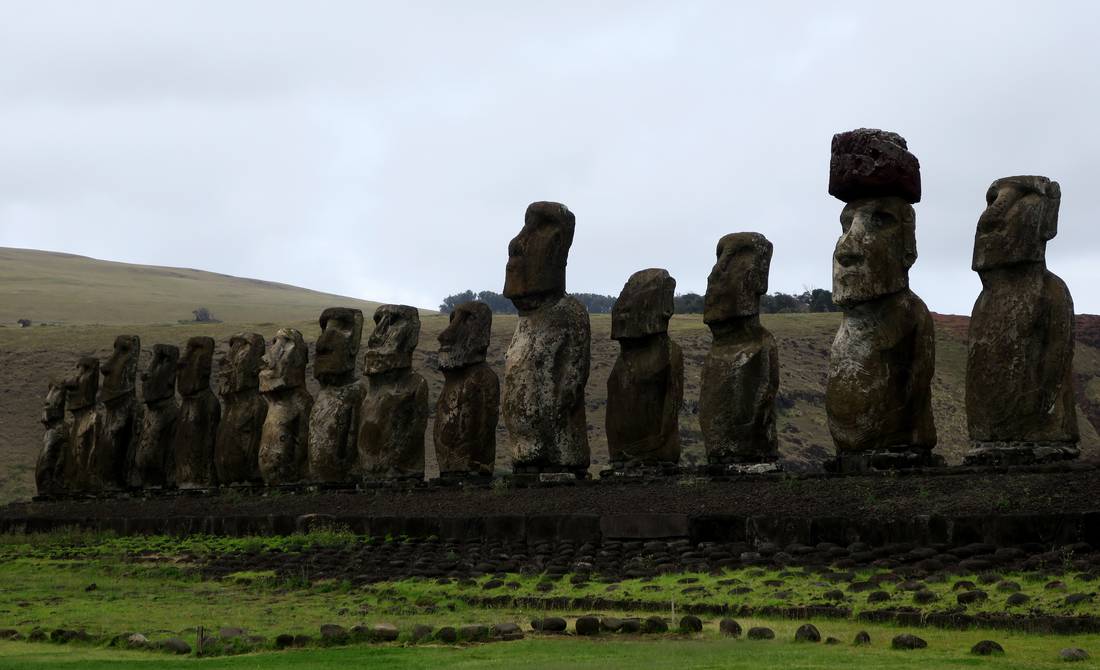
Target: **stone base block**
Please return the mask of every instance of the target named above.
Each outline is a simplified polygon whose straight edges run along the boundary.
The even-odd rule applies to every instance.
[[[600,471],[599,475],[601,479],[641,479],[667,477],[674,477],[681,474],[681,468],[675,463],[665,463],[611,462],[609,468]]]
[[[852,453],[838,453],[836,458],[825,463],[825,471],[844,474],[922,468],[946,467],[946,463],[942,457],[922,448],[903,448],[897,449]]]
[[[1081,453],[1076,443],[1064,442],[972,441],[970,450],[964,458],[963,465],[997,466],[1036,465],[1078,459]]]

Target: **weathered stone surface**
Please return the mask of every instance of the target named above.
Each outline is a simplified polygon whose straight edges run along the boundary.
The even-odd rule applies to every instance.
[[[259,376],[266,347],[263,337],[257,333],[240,332],[230,336],[228,353],[219,362],[219,389],[222,401],[222,416],[218,428],[214,454],[215,470],[220,484],[260,484],[263,480],[259,467],[259,448],[268,406],[259,391]]]
[[[300,332],[291,328],[278,329],[262,360],[260,375],[260,391],[267,404],[267,411],[262,429],[258,455],[260,474],[268,486],[298,483],[304,478],[307,461],[309,420],[313,399],[305,387],[305,373],[308,360],[308,348]]]
[[[65,454],[63,470],[66,488],[73,491],[82,491],[87,489],[87,472],[89,456],[94,448],[96,436],[96,402],[99,386],[99,360],[92,357],[82,357],[77,362],[74,369],[63,383],[66,390],[65,402],[67,410],[71,415],[69,423],[69,438]]]
[[[712,346],[704,362],[701,382],[699,411],[700,421],[708,462],[712,464],[775,462],[779,456],[775,420],[775,403],[779,380],[778,350],[773,336],[759,322],[759,298],[767,291],[772,245],[764,236],[757,233],[734,233],[722,237],[717,246],[717,259],[709,276],[704,305],[704,320],[713,333]]]
[[[1078,648],[1064,648],[1058,653],[1061,659],[1066,662],[1076,662],[1088,660],[1091,656],[1084,649]]]
[[[742,627],[736,620],[725,618],[719,622],[719,629],[721,634],[730,637],[739,637],[742,633]]]
[[[469,473],[483,475],[492,475],[496,457],[496,429],[499,417],[500,387],[498,376],[485,362],[492,322],[492,310],[484,303],[473,301],[458,305],[451,314],[449,325],[439,336],[439,364],[444,376],[444,383],[436,407],[433,439],[441,476]]]
[[[174,454],[174,438],[180,409],[175,396],[179,349],[175,345],[157,344],[153,348],[153,356],[148,368],[141,376],[143,401],[145,405],[133,461],[128,476],[129,486],[136,488],[160,488],[174,484],[175,473]]]
[[[136,395],[136,382],[138,362],[141,350],[140,339],[135,335],[120,335],[115,338],[112,354],[100,369],[103,378],[99,394],[100,405],[97,409],[97,420],[95,444],[89,457],[88,470],[88,486],[96,490],[118,490],[126,487],[129,468],[133,461],[137,435],[140,424],[140,411]]]
[[[501,411],[512,443],[513,467],[518,472],[570,471],[580,474],[588,469],[590,458],[584,402],[584,388],[588,378],[590,362],[590,326],[587,311],[576,299],[565,295],[565,269],[575,227],[575,216],[562,203],[536,202],[527,207],[523,229],[509,244],[504,293],[520,311],[516,329],[506,355]]]
[[[411,369],[412,355],[418,343],[420,324],[417,308],[401,305],[381,305],[374,314],[375,327],[368,340],[365,364],[367,384],[361,408],[358,436],[358,454],[361,471],[368,479],[424,478],[424,441],[428,412],[428,389],[426,381]]]
[[[1003,655],[1004,651],[1003,647],[995,641],[991,640],[982,640],[972,646],[970,653],[974,655],[986,656],[995,655]]]
[[[1078,432],[1072,373],[1074,346],[1074,314],[1072,298],[1064,282],[1045,268],[1046,243],[1056,235],[1061,190],[1058,183],[1041,176],[1016,176],[995,180],[986,194],[987,206],[978,221],[972,267],[981,277],[983,288],[974,306],[970,324],[966,390],[966,406],[971,449],[965,462],[977,464],[1018,464],[1078,458]]]
[[[220,403],[210,387],[210,380],[215,342],[211,337],[192,337],[188,341],[179,363],[177,378],[177,388],[182,399],[173,445],[175,465],[175,484],[180,489],[208,488],[216,484],[216,474],[214,468],[214,448],[220,416]]]
[[[908,151],[906,140],[896,133],[874,129],[862,128],[836,134],[832,139],[829,186],[829,193],[847,203],[860,198],[898,196],[910,203],[918,203],[921,198],[921,185],[919,163],[916,157]]]
[[[747,639],[756,640],[770,640],[775,638],[775,634],[773,630],[767,627],[751,627],[746,634]]]
[[[930,387],[935,365],[934,332],[931,317],[924,303],[908,289],[908,271],[916,259],[915,214],[910,203],[919,199],[904,182],[907,173],[875,168],[867,173],[877,175],[871,184],[857,179],[841,192],[847,203],[841,214],[842,233],[833,255],[833,298],[845,311],[831,353],[826,403],[829,426],[837,451],[836,467],[842,470],[920,466],[935,463],[931,452],[936,442]],[[860,153],[864,144],[833,140],[835,151]],[[874,146],[884,150],[879,139],[866,144],[868,156]],[[890,133],[890,141],[904,150],[904,141]],[[882,153],[881,160],[892,161],[888,153]],[[889,179],[897,181],[888,189]]]
[[[807,623],[800,626],[796,631],[794,638],[796,642],[810,642],[815,643],[821,641],[821,636],[819,630],[812,624]]]
[[[354,480],[358,462],[357,439],[359,423],[358,417],[364,390],[355,369],[362,334],[363,316],[359,309],[336,307],[323,310],[319,320],[322,332],[316,344],[314,374],[321,387],[312,407],[309,420],[308,470],[310,482],[332,484],[350,483]]]
[[[35,476],[37,491],[40,496],[52,496],[62,494],[65,490],[64,471],[65,453],[67,449],[69,435],[65,420],[65,388],[61,383],[51,380],[48,385],[40,421],[44,427],[43,445],[36,462]]]
[[[927,642],[923,639],[914,635],[906,633],[895,636],[891,642],[891,648],[898,650],[909,650],[922,649],[927,647]]]
[[[647,269],[635,273],[629,278],[613,308],[611,337],[619,342],[621,350],[608,379],[606,425],[609,455],[612,463],[678,463],[680,456],[678,417],[683,397],[683,357],[681,349],[667,334],[668,322],[672,314],[676,281],[664,269]]]
[[[679,626],[680,630],[686,632],[701,632],[703,627],[702,621],[698,616],[692,615],[685,615],[680,619]]]

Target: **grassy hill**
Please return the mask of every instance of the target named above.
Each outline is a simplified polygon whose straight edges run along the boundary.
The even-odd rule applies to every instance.
[[[105,261],[70,254],[0,247],[0,324],[14,325],[18,319],[30,319],[33,323],[90,324],[174,323],[192,318],[192,310],[205,306],[217,318],[227,322],[249,323],[276,318],[302,320],[313,318],[323,307],[338,304],[373,310],[378,303],[318,292],[278,283],[188,269],[138,265]]]
[[[193,291],[175,302],[193,310],[194,296],[224,294],[220,309],[212,299],[206,305],[227,322],[210,324],[180,323],[165,317],[171,303],[167,296],[148,305],[154,317],[142,319],[140,295],[127,297],[129,308],[117,312],[131,325],[106,325],[60,311],[61,298],[51,296],[62,285],[24,283],[24,292],[42,294],[59,316],[44,318],[68,325],[0,328],[0,502],[33,495],[33,466],[41,442],[40,405],[49,376],[64,374],[80,355],[108,357],[115,334],[132,333],[142,337],[144,369],[153,343],[181,343],[194,334],[214,336],[222,352],[231,333],[247,329],[271,337],[279,326],[296,326],[311,343],[319,334],[316,317],[324,307],[337,304],[372,309],[374,304],[287,287],[193,271],[178,271],[194,279],[174,279]],[[824,410],[824,395],[830,346],[840,319],[840,314],[764,315],[763,322],[775,335],[780,351],[781,374],[778,424],[781,456],[790,469],[813,469],[833,453]],[[958,463],[966,449],[965,415],[963,406],[967,317],[937,315],[937,369],[934,381],[934,406],[940,442],[938,449],[951,463]],[[680,420],[685,463],[700,462],[704,457],[697,412],[701,368],[711,336],[699,315],[677,315],[671,321],[670,332],[685,351],[685,401]],[[1092,423],[1100,423],[1100,317],[1079,316],[1075,376],[1079,400],[1083,450],[1088,458],[1100,457],[1100,437]],[[592,366],[587,392],[589,432],[595,469],[607,463],[605,433],[606,382],[619,348],[610,338],[610,318],[606,315],[592,315]],[[425,313],[415,367],[429,381],[432,406],[443,384],[436,362],[437,337],[448,321],[445,315]],[[503,376],[503,355],[515,326],[515,316],[495,316],[488,362]],[[98,293],[85,296],[89,304],[74,307],[74,314],[94,314],[104,303],[117,301]],[[502,427],[498,435],[498,469],[508,469],[507,436]],[[76,258],[91,268],[90,277],[110,277],[123,269],[96,267],[100,262]],[[429,425],[427,463],[429,474],[435,469]],[[64,264],[63,255],[43,254],[48,261]],[[237,291],[248,304],[231,302],[230,291]],[[18,256],[23,253],[7,250],[0,253]],[[0,286],[6,300],[11,289]],[[223,288],[200,286],[208,281]],[[258,294],[245,290],[253,284]],[[169,274],[175,270],[151,268]],[[285,294],[286,306],[277,300]],[[311,392],[317,388],[310,376]],[[4,302],[4,315],[11,310]]]

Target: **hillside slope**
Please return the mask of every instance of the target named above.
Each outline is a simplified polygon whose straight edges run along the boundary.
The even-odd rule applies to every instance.
[[[192,318],[192,310],[205,306],[217,318],[227,322],[244,323],[284,320],[298,321],[313,318],[324,307],[337,304],[361,308],[368,314],[378,303],[318,292],[278,283],[238,277],[191,269],[126,264],[61,253],[0,247],[0,324],[13,325],[20,319],[30,319],[33,323],[94,324],[174,323]]]

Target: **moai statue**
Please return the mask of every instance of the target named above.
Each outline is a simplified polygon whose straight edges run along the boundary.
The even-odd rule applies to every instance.
[[[484,302],[471,301],[458,305],[450,315],[449,325],[439,336],[439,364],[444,376],[444,385],[437,402],[434,426],[434,444],[441,477],[492,476],[496,457],[496,429],[498,422],[500,396],[499,379],[485,361],[491,333],[492,311]]]
[[[528,207],[522,231],[509,243],[504,295],[512,301],[519,313],[516,329],[506,354],[502,401],[502,415],[512,443],[513,468],[516,473],[570,473],[586,477],[590,461],[584,394],[590,367],[590,325],[587,311],[579,301],[565,294],[566,263],[575,228],[575,216],[565,205],[551,202],[535,202]]]
[[[300,483],[306,474],[309,419],[313,399],[306,388],[305,375],[308,359],[308,348],[300,332],[292,328],[283,328],[278,330],[262,360],[259,382],[261,393],[267,404],[267,413],[263,424],[258,456],[260,473],[265,484],[272,486]]]
[[[1045,259],[1046,243],[1056,235],[1060,197],[1060,185],[1042,176],[1016,176],[994,180],[986,195],[987,207],[978,220],[972,267],[980,276],[983,288],[975,304],[969,328],[969,345],[966,384],[966,406],[971,449],[964,461],[968,464],[1025,464],[1077,458],[1079,438],[1072,378],[1074,347],[1074,310],[1071,296],[1063,280],[1047,270]]]
[[[56,381],[50,380],[43,405],[43,412],[40,420],[45,429],[42,449],[37,459],[35,474],[37,491],[38,495],[48,497],[60,495],[65,492],[64,472],[64,461],[69,437],[68,428],[65,423],[65,387]]]
[[[153,346],[153,356],[148,368],[141,376],[143,401],[145,406],[133,462],[130,468],[128,482],[132,488],[162,489],[173,485],[175,476],[174,441],[180,409],[175,396],[176,379],[179,360],[179,348],[173,345],[157,344]]]
[[[218,482],[223,485],[240,484],[258,485],[263,483],[259,465],[259,450],[262,431],[267,411],[267,404],[259,391],[259,376],[266,345],[261,334],[241,332],[230,336],[228,353],[219,360],[219,390],[222,402],[222,415],[218,428],[214,451],[214,464]]]
[[[181,489],[206,489],[217,485],[214,467],[214,448],[220,416],[220,403],[210,387],[210,382],[215,344],[211,337],[190,337],[178,365],[177,386],[182,401],[173,444],[176,486]]]
[[[779,381],[778,349],[772,334],[760,324],[759,309],[760,297],[767,292],[773,245],[762,234],[751,232],[727,234],[718,241],[716,262],[709,276],[704,303],[704,321],[713,334],[712,344],[703,365],[699,410],[700,421],[708,463],[712,466],[733,466],[775,464],[778,459],[775,404]]]
[[[96,436],[96,405],[100,375],[98,358],[90,357],[82,357],[77,362],[75,368],[63,383],[66,390],[65,405],[71,416],[69,423],[69,439],[65,453],[63,470],[64,487],[71,491],[84,491],[88,489],[87,469],[90,455],[94,448]]]
[[[833,300],[845,310],[832,347],[826,395],[827,418],[838,456],[832,466],[840,472],[933,465],[942,461],[931,454],[937,440],[931,405],[931,385],[935,361],[934,325],[924,302],[909,289],[908,271],[917,258],[914,203],[920,200],[920,166],[900,135],[878,130],[860,129],[833,136],[829,192],[846,203],[840,216],[842,232],[833,256]]]
[[[420,322],[417,308],[401,305],[381,305],[373,316],[375,327],[368,340],[365,361],[367,384],[359,417],[358,449],[362,474],[368,479],[424,479],[424,442],[428,413],[428,387],[426,381],[412,369],[412,355],[418,343]]]
[[[119,490],[126,487],[129,469],[133,461],[136,438],[140,424],[140,411],[136,395],[136,383],[138,363],[140,355],[140,339],[135,335],[118,335],[115,340],[112,355],[100,369],[103,378],[99,392],[99,407],[97,411],[97,433],[94,446],[89,456],[87,485],[97,490]]]
[[[363,316],[359,309],[332,307],[324,310],[318,319],[322,332],[316,344],[313,374],[321,386],[309,416],[308,478],[313,483],[338,485],[353,483],[358,465],[358,416],[363,396],[363,385],[357,376],[356,362],[362,336]]]
[[[607,381],[606,433],[612,470],[620,471],[632,467],[654,465],[677,465],[680,457],[678,418],[683,396],[683,358],[681,348],[667,335],[668,323],[674,308],[675,281],[665,269],[646,269],[635,273],[628,279],[613,308],[611,318],[611,338],[618,341],[621,349]]]

